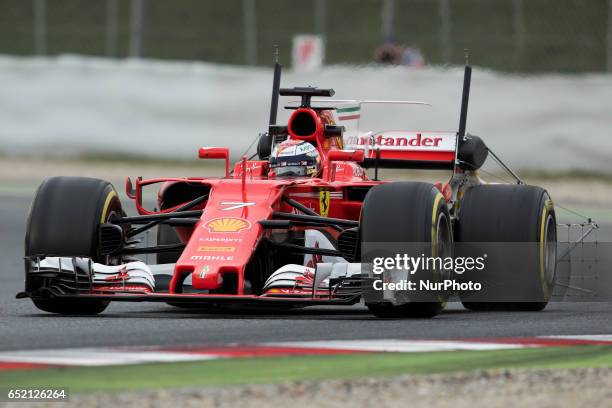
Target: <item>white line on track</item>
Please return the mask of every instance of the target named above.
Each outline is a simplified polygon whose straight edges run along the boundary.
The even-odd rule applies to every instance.
[[[129,351],[113,349],[95,348],[81,348],[77,349],[36,350],[0,352],[0,362],[29,363],[56,365],[89,366],[97,366],[131,364],[170,362],[196,361],[216,359],[219,356],[210,354],[192,354],[176,352],[142,351]]]
[[[539,336],[543,338],[557,339],[576,340],[593,341],[597,341],[612,342],[612,334],[600,334],[598,335],[563,335],[543,336]]]
[[[420,352],[443,351],[478,350],[490,350],[513,349],[523,348],[529,346],[518,344],[499,343],[485,342],[424,340],[405,340],[389,339],[387,340],[349,340],[327,341],[311,341],[283,343],[268,343],[265,345],[292,347],[315,348],[360,351],[383,352]]]

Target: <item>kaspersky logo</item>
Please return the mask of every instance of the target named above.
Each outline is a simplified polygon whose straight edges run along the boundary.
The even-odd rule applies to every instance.
[[[248,220],[240,218],[228,217],[226,218],[218,218],[211,220],[204,224],[204,227],[208,229],[212,233],[237,233],[243,230],[251,228],[251,224]]]

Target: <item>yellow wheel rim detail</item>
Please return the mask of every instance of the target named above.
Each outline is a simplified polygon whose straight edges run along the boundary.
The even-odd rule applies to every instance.
[[[102,213],[100,221],[100,223],[104,223],[106,221],[107,217],[108,209],[113,198],[117,196],[116,191],[112,190],[106,197]]]

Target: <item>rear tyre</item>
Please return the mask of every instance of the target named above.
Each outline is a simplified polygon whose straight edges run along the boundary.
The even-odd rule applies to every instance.
[[[408,243],[430,243],[426,245],[435,252],[434,256],[446,257],[452,255],[452,234],[450,218],[446,202],[438,190],[432,184],[416,182],[395,182],[372,187],[364,200],[360,224],[361,244]],[[434,301],[412,301],[399,305],[384,301],[365,303],[374,316],[385,318],[426,318],[435,316],[442,311],[446,303],[446,294],[440,294]],[[362,262],[372,263],[374,256],[365,252],[362,256]],[[426,299],[432,299],[431,293]],[[410,255],[421,256],[415,253]],[[438,281],[443,278],[438,276]]]
[[[521,185],[480,185],[468,190],[462,200],[458,218],[457,241],[468,243],[533,243],[533,245],[519,245],[520,255],[510,249],[497,251],[493,258],[491,254],[485,263],[499,266],[493,270],[486,270],[483,279],[487,284],[478,295],[466,293],[459,295],[463,304],[469,310],[485,311],[494,310],[535,311],[544,310],[549,300],[555,283],[556,265],[556,248],[557,242],[555,213],[553,204],[547,192],[540,187]]]
[[[91,258],[95,262],[108,263],[108,259],[98,253],[98,226],[114,215],[124,215],[116,190],[109,182],[97,179],[80,177],[53,177],[43,181],[36,192],[27,221],[25,244],[25,256],[50,256]],[[36,307],[47,312],[63,314],[96,314],[101,312],[109,305],[108,301],[77,299],[55,299],[47,293],[37,293],[43,284],[40,277],[26,275],[26,291],[35,294],[32,300]]]

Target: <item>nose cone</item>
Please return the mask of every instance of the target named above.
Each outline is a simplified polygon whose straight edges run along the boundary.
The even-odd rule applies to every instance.
[[[280,185],[266,180],[252,180],[243,186],[240,179],[223,179],[211,188],[210,198],[198,224],[194,228],[184,250],[175,267],[171,291],[176,291],[186,276],[191,275],[193,288],[200,290],[216,290],[223,289],[222,293],[235,294],[243,294],[244,272],[262,236],[262,228],[258,221],[270,218],[273,210],[273,205],[278,202],[280,194]]]

